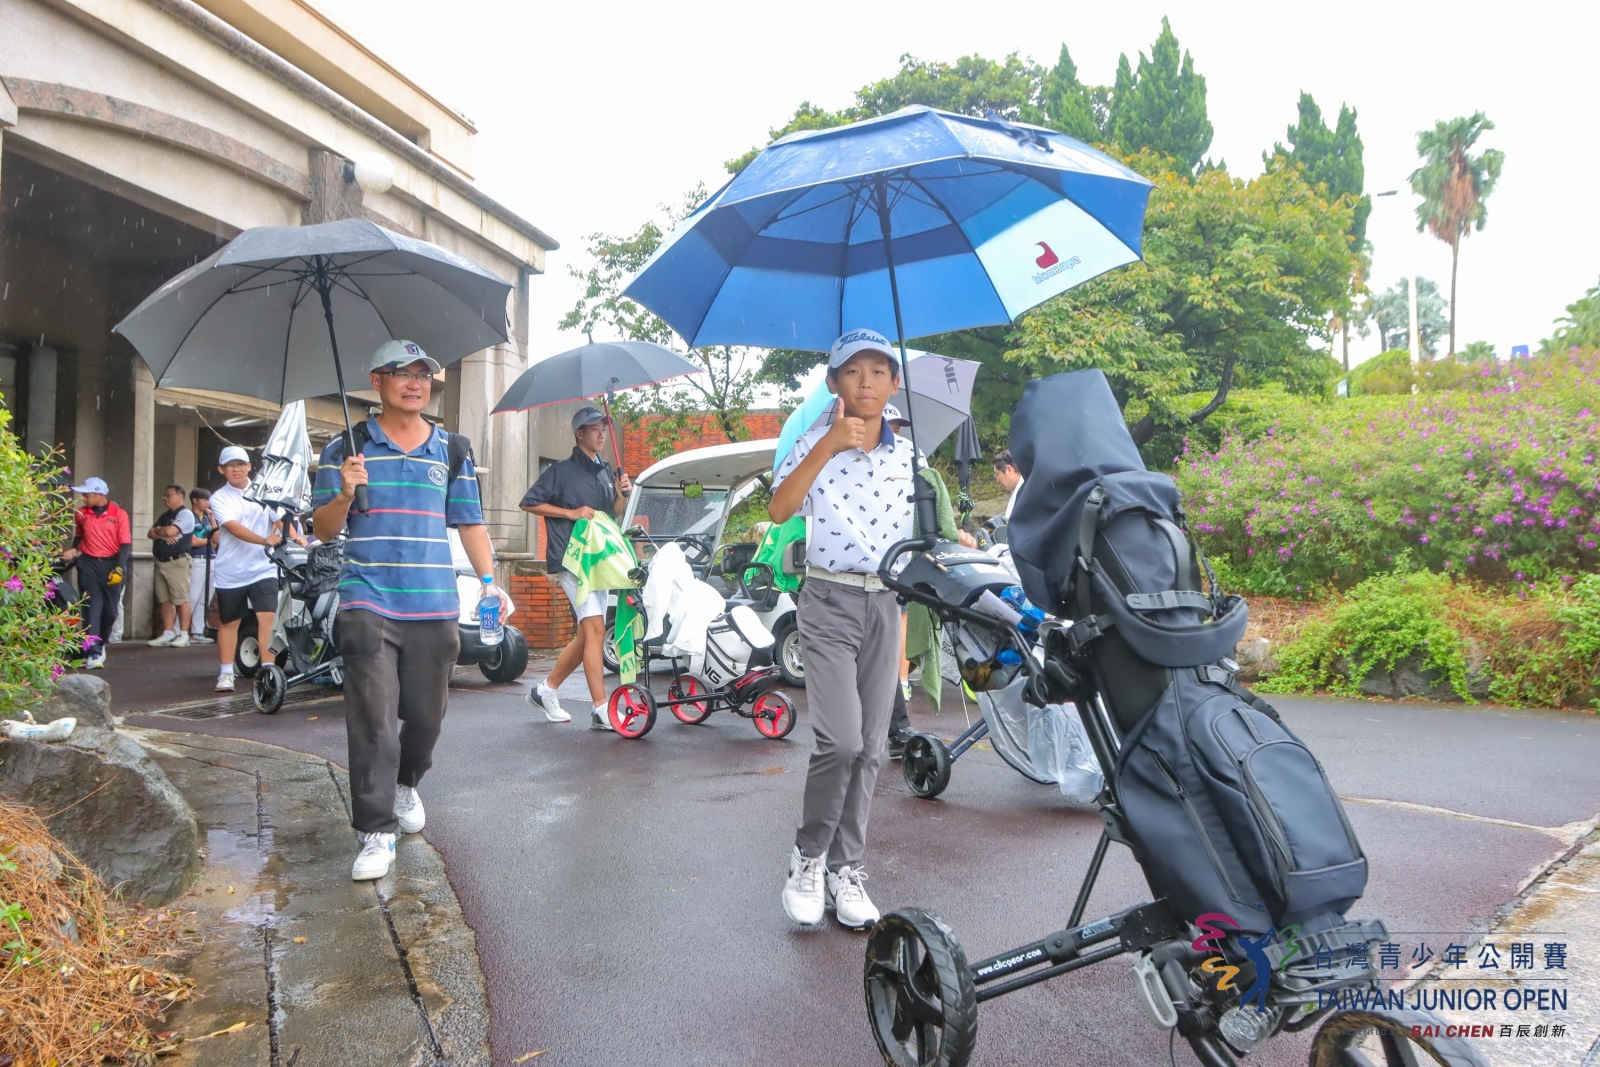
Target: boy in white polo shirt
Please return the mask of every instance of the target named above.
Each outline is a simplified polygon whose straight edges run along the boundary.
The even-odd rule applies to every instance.
[[[912,444],[893,433],[881,413],[899,386],[898,366],[887,338],[873,330],[848,330],[830,349],[827,381],[841,408],[831,424],[803,434],[778,470],[768,515],[780,524],[798,512],[813,517],[798,615],[815,747],[808,770],[802,816],[781,901],[792,921],[808,926],[820,923],[830,903],[841,925],[860,929],[877,922],[878,912],[865,891],[863,861],[865,834],[876,777],[886,757],[886,737],[901,652],[899,610],[894,593],[884,588],[876,573],[887,549],[912,535]]]

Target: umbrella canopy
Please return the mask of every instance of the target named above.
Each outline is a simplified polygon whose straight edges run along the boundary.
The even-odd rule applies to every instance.
[[[974,422],[970,416],[961,426],[955,450],[955,463],[957,471],[959,487],[963,494],[969,491],[972,467],[984,458]]]
[[[1090,278],[1140,257],[1144,208],[1152,184],[1115,160],[1062,134],[993,117],[981,119],[915,106],[882,117],[827,130],[798,132],[773,144],[670,234],[623,292],[660,316],[692,346],[725,343],[825,351],[846,328],[868,327],[899,339],[1013,321],[1020,313]]]
[[[979,363],[930,353],[917,352],[911,355],[899,391],[888,401],[909,417],[918,428],[917,445],[930,453],[969,418],[970,400]],[[787,419],[778,439],[773,470],[781,466],[801,434],[832,420],[837,400],[823,381],[819,383]]]
[[[346,379],[366,386],[368,359],[381,344],[394,338],[414,341],[442,365],[507,339],[506,304],[511,285],[461,256],[432,244],[394,233],[365,220],[351,219],[304,227],[261,227],[245,231],[211,256],[164,283],[113,329],[131,342],[149,366],[158,386],[189,387],[236,393],[279,403],[340,392]]]
[[[309,510],[312,490],[312,466],[315,461],[308,433],[304,401],[295,401],[285,405],[263,449],[262,464],[244,493],[245,498],[268,507],[278,507],[297,513]]]
[[[664,346],[648,342],[619,341],[587,344],[537,362],[517,379],[495,405],[493,413],[517,411],[563,402],[593,397],[620,390],[658,383],[675,377],[702,372],[703,368]]]

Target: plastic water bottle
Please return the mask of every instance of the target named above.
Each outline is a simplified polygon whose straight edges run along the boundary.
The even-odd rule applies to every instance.
[[[500,617],[500,599],[492,590],[493,577],[485,574],[482,578],[485,594],[480,600],[478,606],[478,614],[480,626],[480,642],[485,645],[494,645],[501,642],[503,635],[503,628]]]

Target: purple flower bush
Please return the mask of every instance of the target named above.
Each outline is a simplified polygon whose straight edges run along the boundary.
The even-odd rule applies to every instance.
[[[1561,586],[1600,563],[1600,377],[1600,353],[1572,351],[1540,359],[1482,366],[1461,388],[1402,396],[1369,396],[1331,402],[1286,404],[1281,418],[1256,437],[1229,435],[1215,451],[1185,451],[1173,474],[1184,496],[1190,527],[1230,581],[1251,593],[1303,597],[1330,586],[1345,588],[1399,566],[1514,585],[1521,593]]]

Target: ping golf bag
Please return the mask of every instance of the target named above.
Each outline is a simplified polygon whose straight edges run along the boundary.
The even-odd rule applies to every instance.
[[[1011,448],[1026,478],[1010,523],[1012,556],[1029,599],[1053,615],[1074,621],[1067,639],[1121,734],[1115,766],[1106,768],[1133,848],[1152,887],[1189,921],[1207,913],[1224,913],[1250,934],[1299,923],[1307,933],[1342,922],[1344,912],[1364,892],[1368,865],[1335,792],[1317,760],[1270,707],[1235,681],[1232,655],[1248,620],[1243,598],[1224,594],[1187,533],[1176,487],[1168,476],[1146,470],[1103,373],[1088,369],[1030,382],[1012,420]]]

